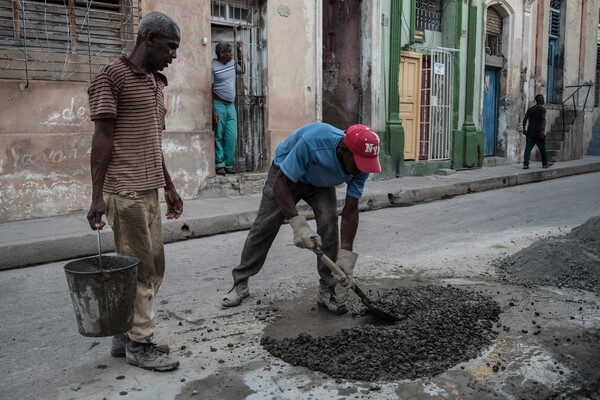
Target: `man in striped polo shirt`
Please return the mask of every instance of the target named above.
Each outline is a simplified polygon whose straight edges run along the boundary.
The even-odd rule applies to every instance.
[[[155,320],[153,302],[164,277],[165,263],[158,189],[164,188],[168,219],[180,217],[184,204],[175,189],[165,165],[162,149],[162,131],[165,126],[165,109],[163,91],[168,81],[160,72],[175,59],[180,40],[180,29],[173,20],[162,13],[155,12],[147,15],[140,22],[136,44],[128,57],[123,56],[100,71],[88,89],[91,118],[95,125],[91,153],[92,201],[87,217],[92,230],[102,229],[105,224],[101,219],[105,213],[113,232],[117,253],[139,258],[133,328],[125,334],[114,336],[111,353],[115,356],[126,356],[127,363],[151,370],[171,370],[179,367],[179,361],[169,353],[168,346],[154,344]]]

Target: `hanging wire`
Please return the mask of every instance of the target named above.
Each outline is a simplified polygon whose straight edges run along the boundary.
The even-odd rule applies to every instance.
[[[88,0],[87,3],[86,15],[84,21],[82,22],[82,26],[87,20],[88,46],[88,58],[89,76],[89,80],[91,83],[93,77],[92,74],[92,61],[91,44],[90,21],[90,9],[93,2],[93,0]]]
[[[25,0],[21,1],[22,9],[22,23],[24,35],[24,44],[25,58],[25,62],[26,82],[25,89],[27,89],[29,85],[29,79],[28,62],[27,41],[27,30],[25,26]]]
[[[67,3],[67,0],[63,0],[63,4],[65,8],[65,16],[67,23],[67,30],[69,39],[66,42],[66,47],[67,45],[62,71],[59,76],[60,80],[65,80],[67,71],[69,66],[70,58],[71,53],[76,49],[74,47],[72,50],[72,40],[71,35],[72,29],[70,16],[73,11]]]

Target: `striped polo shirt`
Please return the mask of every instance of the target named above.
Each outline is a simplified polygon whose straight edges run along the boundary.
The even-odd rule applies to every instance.
[[[113,145],[112,152],[105,178],[103,190],[110,193],[117,193],[130,190],[140,191],[160,188],[166,186],[162,164],[162,130],[164,129],[166,109],[164,103],[163,90],[167,83],[166,77],[158,72],[154,72],[154,79],[141,71],[123,56],[112,63],[104,67],[92,82],[88,90],[91,119],[114,118]]]
[[[241,67],[232,59],[226,65],[215,59],[213,59],[211,63],[211,74],[213,89],[213,93],[221,99],[228,102],[235,102],[236,90],[235,85],[236,73],[241,75]]]

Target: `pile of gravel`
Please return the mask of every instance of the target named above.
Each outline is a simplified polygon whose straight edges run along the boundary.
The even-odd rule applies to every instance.
[[[560,237],[554,237],[538,241],[511,256],[499,261],[496,266],[500,273],[517,282],[531,284],[537,284],[586,290],[600,293],[600,216],[591,218],[568,234]]]
[[[300,334],[297,338],[278,340],[268,337],[262,339],[261,344],[272,354],[293,365],[297,365],[324,372],[333,377],[369,381],[414,379],[436,375],[461,362],[477,357],[484,348],[490,345],[497,334],[492,329],[500,313],[499,305],[488,297],[456,288],[427,285],[423,286],[388,289],[369,294],[370,298],[379,304],[386,304],[386,308],[401,307],[403,311],[396,313],[405,319],[394,324],[382,326],[370,325],[343,330],[335,335],[317,338],[307,334]]]

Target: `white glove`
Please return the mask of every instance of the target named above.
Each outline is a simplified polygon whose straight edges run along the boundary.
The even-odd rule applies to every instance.
[[[341,276],[335,273],[332,274],[335,279],[339,285],[345,288],[350,288],[354,285],[353,278],[353,273],[354,269],[358,256],[358,254],[348,250],[340,249],[337,256],[336,265],[342,270],[346,276],[345,279]]]
[[[300,248],[305,248],[313,250],[321,246],[321,240],[320,236],[311,229],[308,224],[305,218],[301,216],[296,216],[288,220],[293,230],[293,240],[295,245]]]

